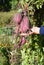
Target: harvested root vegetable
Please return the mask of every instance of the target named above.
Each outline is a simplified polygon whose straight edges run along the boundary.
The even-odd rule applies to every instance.
[[[19,24],[20,23],[22,18],[22,14],[20,13],[18,13],[13,16],[13,21],[17,24]]]
[[[21,20],[20,29],[19,31],[22,33],[28,32],[26,31],[29,30],[29,20],[27,16],[24,16],[22,22]]]
[[[21,37],[20,41],[18,45],[18,47],[19,47],[25,44],[26,42],[26,41],[25,37]]]

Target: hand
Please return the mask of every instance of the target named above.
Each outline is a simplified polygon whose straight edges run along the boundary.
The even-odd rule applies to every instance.
[[[40,28],[38,27],[32,27],[30,31],[27,33],[22,33],[19,35],[24,36],[28,36],[34,34],[40,34]]]
[[[38,27],[34,27],[30,30],[35,34],[40,34],[40,28]]]

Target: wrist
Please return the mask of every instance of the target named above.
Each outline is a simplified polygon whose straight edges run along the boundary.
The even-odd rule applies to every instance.
[[[44,35],[44,26],[41,26],[40,29],[40,35]]]

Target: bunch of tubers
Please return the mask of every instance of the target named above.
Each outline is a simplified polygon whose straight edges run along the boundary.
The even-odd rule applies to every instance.
[[[17,37],[19,35],[17,34],[26,33],[29,31],[30,27],[30,23],[29,19],[27,15],[27,13],[28,12],[24,11],[23,12],[15,14],[13,18],[13,21],[16,25],[16,27],[15,32]],[[19,47],[26,43],[26,41],[25,36],[20,36],[21,38],[20,39],[20,43],[19,41],[18,47]]]

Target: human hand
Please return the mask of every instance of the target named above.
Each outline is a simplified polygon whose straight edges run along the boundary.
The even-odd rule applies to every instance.
[[[29,31],[28,33],[22,33],[19,35],[24,36],[28,36],[34,34],[40,34],[40,28],[38,27],[32,27]]]
[[[31,29],[33,35],[33,33],[36,34],[40,34],[40,28],[38,27],[34,27],[32,28]]]

